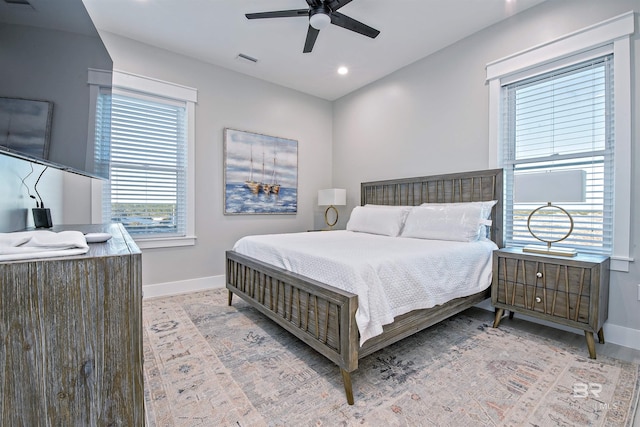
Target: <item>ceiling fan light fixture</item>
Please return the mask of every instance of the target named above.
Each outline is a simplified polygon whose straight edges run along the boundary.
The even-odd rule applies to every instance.
[[[323,6],[311,11],[309,21],[310,25],[317,30],[320,30],[326,27],[331,23],[330,10],[327,9],[326,6]]]
[[[373,39],[379,35],[380,31],[337,11],[346,5],[351,3],[352,0],[306,0],[308,9],[280,10],[245,14],[247,19],[291,18],[298,17],[308,17],[307,33],[303,49],[303,53],[311,53],[315,43],[321,30],[331,24]]]

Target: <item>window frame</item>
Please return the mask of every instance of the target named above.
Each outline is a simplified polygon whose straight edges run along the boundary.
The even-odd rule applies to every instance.
[[[502,91],[503,130],[505,150],[502,155],[502,163],[505,168],[505,192],[515,188],[516,176],[526,177],[528,173],[565,172],[571,170],[584,172],[584,200],[575,205],[566,200],[553,198],[548,200],[567,209],[573,217],[573,231],[568,239],[552,244],[556,248],[562,247],[575,249],[582,253],[611,254],[614,198],[604,196],[615,194],[613,186],[613,171],[615,152],[611,110],[613,103],[613,54],[606,49],[602,54],[576,64],[503,84]],[[584,123],[589,121],[589,127],[592,132],[595,121],[599,124],[597,146],[592,145],[594,140],[575,140],[568,152],[562,152],[563,137],[549,141],[541,137],[535,139],[526,130],[532,127],[543,133],[551,128],[547,114],[531,116],[530,104],[524,101],[516,107],[517,100],[526,98],[533,103],[554,101],[571,103],[570,111],[573,115],[580,104],[580,130],[572,119],[566,124],[561,118],[562,133],[571,132],[570,138],[582,135]],[[506,244],[521,247],[532,244],[539,245],[527,229],[526,217],[523,211],[539,208],[544,200],[537,203],[516,201],[516,195],[505,194],[505,217],[508,222],[505,227]],[[552,233],[554,238],[561,238],[568,225],[564,215],[552,210],[554,219],[544,223],[550,227],[552,221],[558,228]],[[582,98],[587,91],[598,98],[589,98],[588,102]],[[549,151],[559,143],[560,152]],[[591,233],[599,238],[595,243],[590,239]],[[520,142],[516,139],[520,129],[523,138]],[[564,106],[558,114],[567,114]],[[581,90],[575,89],[578,82]]]
[[[634,261],[630,256],[631,196],[631,36],[634,32],[635,21],[633,10],[626,13],[585,28],[548,42],[492,62],[486,65],[487,80],[489,87],[489,155],[490,167],[501,167],[502,158],[501,107],[502,86],[510,82],[574,64],[599,55],[606,50],[610,50],[614,56],[614,89],[615,133],[614,180],[615,196],[613,212],[613,244],[611,256],[611,270],[629,272],[629,262]]]
[[[186,231],[185,236],[156,236],[132,235],[133,239],[141,249],[185,246],[194,246],[197,238],[195,234],[195,173],[194,169],[195,161],[195,105],[197,101],[197,90],[192,88],[130,73],[113,70],[113,89],[127,93],[166,99],[184,103],[186,111],[187,166],[186,175]],[[104,223],[102,216],[102,181],[92,180],[92,223]]]

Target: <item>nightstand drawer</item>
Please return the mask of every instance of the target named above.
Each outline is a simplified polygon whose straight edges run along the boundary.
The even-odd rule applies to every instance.
[[[593,333],[597,333],[599,341],[604,343],[604,335],[602,327],[608,316],[609,278],[609,258],[604,256],[581,254],[571,258],[525,253],[516,248],[504,248],[494,252],[493,263],[493,276],[491,292],[492,303],[496,308],[494,327],[498,327],[504,311],[517,312],[548,321],[584,330],[590,357],[596,357]]]
[[[556,317],[564,318],[583,323],[588,323],[589,317],[589,307],[590,299],[588,295],[567,294],[556,290],[549,292],[540,287],[530,286],[524,286],[518,283],[510,283],[498,282],[498,296],[496,302],[509,305],[515,308],[520,308]]]
[[[552,262],[530,261],[514,258],[499,257],[497,269],[497,289],[496,302],[574,321],[588,324],[591,289],[592,267],[586,266],[581,267],[564,265]]]

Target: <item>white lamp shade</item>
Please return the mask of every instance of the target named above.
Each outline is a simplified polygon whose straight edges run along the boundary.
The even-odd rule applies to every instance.
[[[340,189],[334,188],[332,189],[324,189],[318,191],[318,206],[327,206],[329,205],[338,206],[346,205],[346,189]]]
[[[514,175],[514,203],[537,203],[550,202],[555,203],[584,202],[586,197],[585,189],[586,177],[585,171],[581,170],[573,170],[569,171],[564,171],[544,172]]]

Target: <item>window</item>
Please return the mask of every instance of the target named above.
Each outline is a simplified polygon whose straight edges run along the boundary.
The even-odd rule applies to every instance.
[[[629,12],[546,43],[487,64],[487,80],[489,84],[489,130],[491,167],[503,167],[505,171],[505,227],[506,244],[521,245],[528,243],[527,232],[523,232],[523,215],[533,207],[513,203],[513,178],[519,174],[556,169],[580,169],[585,171],[587,182],[587,202],[568,206],[576,215],[576,227],[569,245],[579,247],[581,252],[598,252],[611,255],[611,270],[628,271],[630,261],[631,137],[631,48],[630,35],[634,33],[634,13]],[[567,127],[562,124],[563,114],[558,104],[565,101],[570,103]],[[572,88],[587,84],[579,90],[551,91],[546,89],[567,84]],[[576,94],[585,90],[591,102],[588,107]],[[543,115],[536,115],[535,99],[541,103]],[[555,120],[553,126],[546,120]]]
[[[102,185],[102,216],[105,221],[121,222],[141,248],[193,244],[193,108],[195,93],[190,89],[122,73],[114,73],[114,86],[111,98],[111,109],[110,180]]]
[[[114,92],[112,96],[112,112],[110,180],[104,187],[105,198],[111,202],[103,205],[105,217],[115,222],[121,222],[132,236],[152,236],[161,235],[182,236],[186,235],[186,199],[185,188],[186,166],[185,107],[161,101],[147,99],[134,95],[126,95]]]
[[[528,215],[541,203],[517,203],[517,188],[514,184],[516,176],[534,172],[582,171],[586,179],[585,202],[566,203],[562,200],[548,200],[562,207],[570,213],[574,222],[573,232],[568,239],[553,245],[571,247],[583,252],[610,254],[612,249],[613,175],[613,66],[612,55],[607,55],[505,85],[502,89],[503,159],[506,192],[505,205],[505,243],[509,246],[521,246],[537,242],[527,228]],[[550,218],[546,221],[546,234],[555,240],[563,238],[567,228],[567,223],[562,214],[557,220]]]
[[[93,139],[95,146],[92,150],[94,154],[93,163],[93,168],[96,176],[104,178],[109,176],[110,143],[111,92],[112,80],[112,72],[103,70],[88,69],[88,79],[90,94],[90,106],[89,111],[95,114],[90,118],[89,125],[89,134],[96,136]]]

